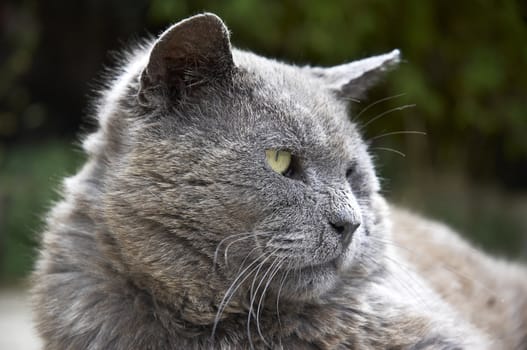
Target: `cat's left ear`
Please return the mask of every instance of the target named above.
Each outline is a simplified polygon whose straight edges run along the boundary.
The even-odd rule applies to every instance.
[[[308,67],[310,73],[322,79],[325,87],[336,93],[338,97],[348,100],[358,99],[362,97],[366,91],[378,82],[384,75],[388,71],[396,66],[400,61],[400,51],[396,49],[389,53],[371,57],[332,67],[325,68],[319,67]]]

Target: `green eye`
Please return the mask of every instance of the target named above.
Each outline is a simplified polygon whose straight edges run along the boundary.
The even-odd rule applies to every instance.
[[[292,157],[290,152],[282,150],[271,150],[265,150],[266,156],[266,161],[273,171],[282,175],[288,172],[291,165]]]

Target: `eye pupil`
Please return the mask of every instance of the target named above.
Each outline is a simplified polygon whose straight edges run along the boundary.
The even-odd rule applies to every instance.
[[[354,173],[354,167],[351,167],[347,169],[346,174],[346,178],[347,178],[351,177]]]
[[[283,175],[287,177],[292,177],[293,175],[293,168],[291,164],[288,167],[282,174]]]

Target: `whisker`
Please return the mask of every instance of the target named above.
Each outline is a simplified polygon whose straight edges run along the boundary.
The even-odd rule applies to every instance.
[[[211,339],[213,342],[215,332],[221,316],[224,310],[238,289],[253,272],[258,268],[258,264],[259,260],[265,257],[267,259],[271,254],[270,252],[266,255],[264,254],[253,261],[240,273],[239,273],[235,279],[231,284],[225,293],[220,304],[214,320],[213,328],[211,332]],[[250,271],[247,273],[248,269]]]
[[[264,233],[250,233],[249,235],[235,240],[227,245],[224,252],[224,260],[227,265],[228,254],[228,251],[231,246],[232,245],[240,241],[261,235],[264,235]]]
[[[262,333],[260,326],[260,322],[261,307],[262,309],[264,303],[263,301],[271,282],[278,272],[282,266],[283,261],[285,261],[286,257],[282,257],[278,262],[271,273],[259,299],[256,315],[256,320],[257,330],[263,342],[269,347],[271,347],[266,341]]]
[[[355,120],[358,120],[361,115],[363,114],[371,108],[383,102],[391,100],[406,95],[406,93],[401,93],[399,94],[398,94],[380,99],[372,103],[371,103],[364,108],[355,116],[354,117]]]
[[[219,322],[219,318],[223,312],[225,308],[230,301],[231,298],[244,281],[257,269],[259,265],[253,266],[255,264],[259,261],[256,259],[241,272],[229,287],[220,303],[220,306],[215,319],[215,324],[217,318]],[[214,334],[215,328],[214,326],[212,334]],[[246,272],[250,269],[251,269],[247,274]],[[241,281],[238,280],[243,277]]]
[[[347,96],[344,96],[340,98],[344,99],[343,100],[352,102],[357,103],[361,103],[361,100],[359,99]]]
[[[288,269],[287,269],[281,280],[279,288],[277,293],[276,306],[278,322],[280,325],[281,326],[280,316],[279,307],[280,295],[284,284],[290,271],[292,270]]]
[[[254,286],[259,273],[261,269],[265,263],[277,250],[275,250],[268,255],[259,265],[258,271],[254,275],[250,290],[250,302],[249,309],[247,317],[247,323],[246,327],[247,333],[248,338],[251,349],[254,349],[254,346],[252,342],[250,328],[251,320],[251,316],[253,316],[253,306],[258,290],[262,284],[266,277],[273,267],[274,263],[279,259],[277,258],[273,261],[260,280],[255,290],[253,291]],[[264,342],[265,344],[265,339]]]
[[[363,123],[363,128],[365,128],[372,123],[379,119],[380,119],[385,116],[390,114],[391,113],[396,111],[400,111],[408,108],[412,108],[416,106],[416,104],[409,104],[401,106],[392,108],[382,113],[381,113],[375,117],[372,118],[364,124]]]
[[[255,282],[256,279],[260,271],[260,270],[263,266],[263,261],[259,266],[259,267],[254,276],[253,279],[251,286],[250,292],[250,296],[249,309],[247,315],[246,329],[247,333],[247,338],[249,342],[250,346],[251,349],[254,350],[254,345],[252,341],[250,328],[251,318],[251,317],[253,313],[253,301],[254,303],[253,289]]]
[[[247,253],[244,259],[243,259],[237,272],[236,275],[239,274],[244,265],[247,260],[255,250],[259,249],[258,247],[254,247],[252,250]]]
[[[393,131],[395,132],[390,132],[379,135],[372,137],[367,140],[368,142],[377,139],[387,136],[393,135],[404,134],[412,134],[423,135],[427,135],[427,133],[422,131]]]
[[[218,244],[215,251],[214,255],[213,264],[216,265],[218,256],[219,250],[222,244],[226,241],[235,237],[246,235],[249,236],[253,234],[251,233],[243,232],[241,233],[230,235],[222,239]]]
[[[402,152],[392,148],[386,147],[371,147],[372,150],[382,150],[392,152],[397,154],[403,157],[406,157],[406,154]]]

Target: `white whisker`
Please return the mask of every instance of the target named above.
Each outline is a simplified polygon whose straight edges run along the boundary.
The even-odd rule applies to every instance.
[[[248,338],[251,349],[254,349],[250,332],[251,316],[253,316],[253,306],[256,296],[258,290],[262,284],[265,278],[272,268],[274,263],[276,262],[277,258],[273,261],[260,280],[255,290],[254,288],[255,282],[261,269],[267,260],[275,254],[278,250],[277,248],[267,256],[259,265],[258,271],[254,275],[250,290],[250,302],[249,309],[247,317],[247,326],[246,324],[247,334]]]
[[[368,110],[376,105],[380,104],[380,103],[394,99],[406,95],[405,93],[400,93],[402,94],[399,94],[383,98],[371,103],[364,108],[355,116],[354,115],[354,119],[358,120],[358,118]]]
[[[260,317],[261,309],[263,306],[263,301],[267,291],[273,279],[281,268],[282,266],[283,261],[285,261],[286,257],[284,257],[279,260],[271,273],[268,278],[268,280],[261,294],[258,304],[256,315],[256,320],[257,330],[263,342],[269,347],[271,346],[266,342],[266,341],[262,333],[260,326]]]
[[[392,148],[386,147],[373,147],[370,149],[377,150],[382,150],[392,152],[397,154],[403,157],[406,157],[406,154],[402,152]]]
[[[258,268],[258,264],[259,260],[263,258],[267,259],[272,253],[268,253],[267,255],[263,255],[259,257],[253,261],[241,272],[237,276],[225,293],[223,298],[219,305],[218,310],[216,314],[210,339],[213,341],[216,330],[221,316],[224,310],[238,289],[253,272]]]
[[[233,234],[226,237],[221,240],[218,244],[215,250],[213,261],[214,266],[215,265],[217,264],[217,260],[219,253],[219,251],[221,247],[227,240],[242,236],[245,237],[249,238],[253,236],[259,235],[258,233],[248,232],[243,232],[241,233]]]
[[[409,105],[405,105],[397,107],[392,108],[382,113],[381,113],[375,117],[372,118],[364,124],[363,123],[363,128],[365,128],[372,123],[381,118],[391,113],[396,111],[400,111],[405,109],[414,107],[417,105],[413,104],[407,104]]]
[[[426,135],[426,132],[420,131],[393,131],[395,132],[390,132],[379,135],[372,137],[367,140],[368,142],[371,141],[387,136],[402,134],[411,134],[422,135]]]
[[[259,234],[255,233],[251,233],[244,237],[240,238],[237,239],[227,245],[224,252],[224,260],[226,265],[228,262],[228,251],[231,246],[235,243],[248,239],[255,237],[259,235],[263,235],[263,233]]]

